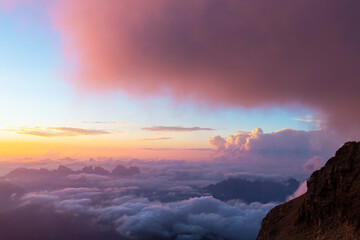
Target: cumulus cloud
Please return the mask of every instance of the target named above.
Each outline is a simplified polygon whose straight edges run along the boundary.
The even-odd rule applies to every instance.
[[[343,142],[345,140],[324,130],[314,131],[304,131],[289,129],[280,130],[269,133],[264,133],[259,127],[250,132],[238,132],[234,135],[230,135],[227,139],[217,136],[210,138],[209,142],[214,148],[218,150],[219,159],[228,160],[236,160],[245,165],[266,169],[265,165],[270,168],[275,172],[280,173],[281,169],[285,172],[288,171],[294,173],[302,169],[308,173],[318,168],[322,165],[322,159],[328,159]]]
[[[154,126],[152,127],[147,127],[141,128],[144,130],[156,132],[184,132],[201,131],[211,131],[215,129],[210,128],[194,127],[190,127],[172,126]]]
[[[217,150],[223,150],[225,149],[226,139],[222,138],[221,136],[217,135],[217,136],[210,138],[209,143]]]
[[[227,139],[223,138],[222,137],[218,135],[212,138],[210,138],[209,142],[215,149],[222,150],[230,150],[234,149],[241,150],[246,150],[247,147],[246,144],[251,138],[255,138],[263,134],[263,132],[260,128],[256,128],[251,132],[247,132],[239,131],[234,135],[229,135]]]

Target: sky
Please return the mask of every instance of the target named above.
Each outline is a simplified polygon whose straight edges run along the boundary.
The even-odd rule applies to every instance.
[[[324,11],[320,3],[284,3],[269,4],[259,0],[249,4],[243,1],[198,1],[195,5],[191,1],[173,2],[159,0],[152,2],[110,1],[105,4],[94,1],[62,1],[2,0],[0,13],[0,84],[0,142],[2,146],[0,154],[3,158],[32,157],[132,157],[155,159],[208,159],[219,155],[211,139],[217,136],[226,139],[240,132],[251,132],[258,127],[267,135],[283,129],[309,132],[320,131],[343,140],[357,139],[359,108],[350,104],[358,100],[358,45],[356,41],[359,37],[358,31],[353,31],[357,15],[349,7],[339,6],[332,0]],[[296,18],[310,7],[305,18]],[[349,5],[358,4],[354,0]]]
[[[216,135],[226,136],[240,130],[246,132],[260,126],[266,133],[286,128],[302,130],[314,130],[319,127],[308,121],[314,118],[310,109],[295,106],[283,107],[275,106],[268,108],[245,108],[241,106],[213,106],[193,100],[178,100],[166,95],[149,96],[142,98],[129,94],[124,90],[100,92],[86,91],[72,84],[66,76],[69,67],[64,56],[61,33],[55,29],[49,15],[49,10],[44,7],[15,4],[2,9],[0,17],[1,33],[0,49],[1,83],[0,106],[2,114],[0,125],[0,141],[5,147],[0,151],[1,156],[44,155],[51,153],[63,156],[76,154],[86,157],[95,155],[159,158],[192,158],[191,154],[173,150],[166,153],[154,151],[144,151],[143,148],[194,149],[210,149],[209,138]],[[97,134],[74,134],[70,136],[48,128],[75,128],[105,132]],[[194,128],[205,128],[205,130],[173,131],[153,131],[144,129],[155,126]],[[200,159],[203,153],[194,153],[194,159]],[[40,134],[41,131],[55,134]]]
[[[17,239],[29,238],[46,239],[51,235],[58,239],[156,239],[236,239],[251,240],[256,238],[262,219],[270,209],[307,191],[306,181],[314,171],[320,169],[344,142],[360,140],[360,80],[360,54],[359,1],[314,0],[196,0],[105,0],[0,0],[0,203],[0,232]]]

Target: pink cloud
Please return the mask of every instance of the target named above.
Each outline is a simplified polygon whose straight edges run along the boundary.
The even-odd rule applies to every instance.
[[[222,138],[222,137],[218,135],[209,139],[209,143],[217,150],[223,150],[225,149],[226,139]]]
[[[184,132],[201,131],[210,131],[215,130],[211,128],[195,127],[191,127],[173,126],[154,126],[152,127],[145,127],[141,129],[144,130],[155,132]]]
[[[307,181],[303,181],[305,182],[302,182],[297,190],[291,195],[287,197],[287,201],[289,201],[293,199],[298,197],[307,192]]]
[[[323,165],[323,160],[319,157],[314,157],[310,159],[309,159],[303,166],[304,171],[311,173],[316,170],[319,170]]]
[[[223,105],[248,107],[289,106],[295,103],[314,109],[325,120],[321,122],[324,126],[330,126],[345,132],[350,136],[359,133],[360,111],[354,104],[359,102],[360,72],[358,65],[360,58],[360,30],[358,26],[360,2],[356,0],[343,1],[327,0],[314,1],[310,0],[297,0],[293,1],[281,0],[274,2],[263,0],[232,0],[216,1],[200,0],[195,2],[190,0],[175,1],[161,0],[146,1],[118,0],[109,0],[105,3],[97,0],[54,0],[51,13],[56,29],[60,31],[66,56],[72,70],[70,80],[79,90],[96,92],[121,91],[136,97],[168,94],[177,100],[195,99],[217,106]]]
[[[259,127],[250,132],[238,132],[234,135],[229,135],[226,139],[220,136],[211,137],[209,142],[217,151],[219,158],[224,161],[237,161],[241,164],[256,169],[267,169],[271,172],[281,168],[280,172],[289,173],[296,173],[304,176],[320,168],[323,164],[322,159],[327,159],[331,157],[339,146],[343,143],[344,139],[324,130],[318,131],[304,131],[289,129],[284,129],[269,133],[264,133]]]
[[[48,1],[44,0],[0,0],[0,10],[3,9],[9,11],[20,8],[25,8],[34,9],[43,7],[48,5],[52,0]],[[53,0],[55,1],[57,0]]]
[[[7,129],[7,131],[15,131],[16,133],[41,137],[70,137],[86,135],[94,136],[95,135],[109,134],[112,133],[107,131],[96,129],[85,129],[81,128],[63,127],[48,127],[44,128],[36,127],[22,127],[24,128],[14,129]]]
[[[290,1],[282,0],[275,2],[260,0],[251,1],[239,0],[211,1],[202,0],[194,2],[189,0],[179,1],[156,0],[152,1],[110,0],[105,3],[94,0],[79,1],[64,0],[56,2],[52,12],[57,28],[61,32],[66,53],[74,65],[74,74],[72,80],[80,90],[111,91],[115,89],[137,96],[145,96],[169,93],[176,99],[184,99],[191,97],[213,104],[223,104],[248,107],[283,105],[297,103],[316,109],[328,120],[325,124],[337,127],[337,129],[348,130],[358,126],[360,119],[360,109],[351,107],[351,103],[358,102],[360,85],[358,63],[360,59],[360,31],[357,25],[360,3],[355,0],[345,1]]]

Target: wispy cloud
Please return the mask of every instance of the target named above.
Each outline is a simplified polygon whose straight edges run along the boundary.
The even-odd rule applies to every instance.
[[[109,121],[83,121],[83,123],[98,124],[114,124],[118,125],[116,124],[122,125],[129,124],[129,122],[125,122]]]
[[[159,151],[213,151],[213,149],[211,148],[140,148],[144,150]]]
[[[108,134],[112,133],[104,130],[92,129],[74,128],[70,127],[45,127],[47,128],[35,127],[30,128],[28,127],[22,127],[24,128],[12,129],[7,129],[7,131],[13,131],[19,134],[23,134],[28,135],[43,137],[69,137],[85,135],[94,135]]]
[[[160,137],[158,138],[148,138],[138,139],[141,141],[152,141],[165,140],[169,140],[174,138],[168,137]]]
[[[144,130],[155,132],[184,132],[201,131],[211,131],[216,129],[209,128],[195,127],[191,127],[173,126],[154,126],[152,127],[145,127],[141,129]]]
[[[321,122],[321,120],[319,119],[314,119],[312,115],[307,115],[305,116],[292,118],[292,120],[304,122],[306,122],[320,124]]]

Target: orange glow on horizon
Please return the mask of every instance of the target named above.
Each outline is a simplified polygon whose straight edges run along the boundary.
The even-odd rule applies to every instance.
[[[167,133],[156,134],[152,132],[145,132],[141,130],[127,131],[119,131],[91,129],[81,127],[19,127],[13,128],[3,127],[0,133],[0,160],[29,157],[30,158],[40,158],[57,159],[67,157],[71,157],[85,159],[100,157],[119,157],[149,159],[179,159],[194,160],[209,159],[213,153],[208,142],[208,136],[201,132],[191,132],[186,134],[178,133]],[[189,140],[189,135],[194,137]]]
[[[31,158],[44,158],[57,159],[67,157],[72,157],[80,159],[84,159],[100,157],[121,157],[136,158],[149,159],[194,160],[199,160],[208,159],[213,153],[211,149],[203,148],[170,148],[148,147],[132,146],[129,144],[126,146],[119,144],[117,145],[110,141],[96,141],[89,139],[75,143],[72,141],[67,143],[62,141],[49,141],[47,137],[45,140],[41,139],[33,140],[16,140],[8,141],[0,140],[0,161],[9,159],[30,157]]]

